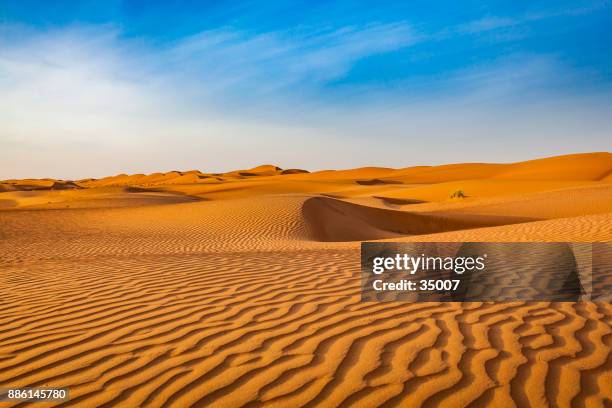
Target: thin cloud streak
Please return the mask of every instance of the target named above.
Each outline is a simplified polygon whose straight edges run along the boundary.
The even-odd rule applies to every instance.
[[[510,17],[506,16],[489,15],[460,25],[453,31],[466,34],[478,34],[500,29],[504,29],[543,20],[566,16],[576,16],[593,12],[607,7],[610,2],[598,0],[599,1],[592,1],[581,7],[563,7],[551,10],[535,11],[531,11],[519,16],[514,16]]]

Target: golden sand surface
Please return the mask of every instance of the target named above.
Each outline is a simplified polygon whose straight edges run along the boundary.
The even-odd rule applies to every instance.
[[[360,241],[383,239],[395,241],[548,241],[612,241],[612,153],[592,153],[556,157],[511,164],[463,164],[399,169],[369,168],[308,173],[297,169],[284,170],[268,165],[216,175],[197,171],[128,175],[82,180],[7,180],[0,183],[0,387],[70,387],[70,401],[39,404],[43,406],[116,407],[260,406],[357,407],[393,406],[408,407],[612,406],[612,304],[581,302],[360,303]],[[459,189],[465,198],[449,198]]]

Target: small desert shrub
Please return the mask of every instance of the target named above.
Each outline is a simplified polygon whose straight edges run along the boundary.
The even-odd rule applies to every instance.
[[[453,192],[451,196],[451,198],[464,198],[466,197],[463,191],[464,190],[458,190],[454,192]]]

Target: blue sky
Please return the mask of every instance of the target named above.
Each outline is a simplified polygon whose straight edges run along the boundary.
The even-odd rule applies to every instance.
[[[372,2],[342,1],[330,2],[142,1],[0,2],[0,178],[49,176],[69,178],[196,168],[207,171],[221,171],[266,163],[312,169],[353,167],[365,165],[403,166],[469,161],[511,161],[575,152],[612,150],[612,10],[608,1],[457,2],[451,1]]]

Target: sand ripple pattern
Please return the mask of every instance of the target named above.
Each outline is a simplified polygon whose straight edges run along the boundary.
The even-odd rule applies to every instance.
[[[301,205],[307,197],[295,196],[262,197],[214,202],[199,202],[160,206],[82,210],[52,210],[0,213],[0,263],[63,258],[89,258],[93,256],[108,256],[213,252],[224,251],[242,251],[258,249],[301,248],[308,243],[303,240],[309,234],[300,214]]]
[[[187,203],[159,207],[82,210],[77,218],[71,210],[0,213],[0,386],[70,386],[71,400],[49,405],[63,407],[260,407],[377,407],[463,407],[496,406],[611,407],[612,400],[612,306],[608,303],[360,303],[358,243],[321,243],[310,240],[309,227],[299,215],[305,197],[287,196],[216,202]],[[406,238],[426,240],[513,239],[610,239],[610,213],[575,219],[565,219]]]
[[[609,304],[581,303],[419,303],[360,303],[356,253],[351,250],[253,253],[113,257],[81,263],[59,260],[14,267],[3,275],[3,295],[0,316],[0,383],[18,386],[54,385],[71,387],[72,400],[56,406],[144,406],[167,407],[204,406],[513,406],[604,406],[612,397],[611,368],[612,308]]]

